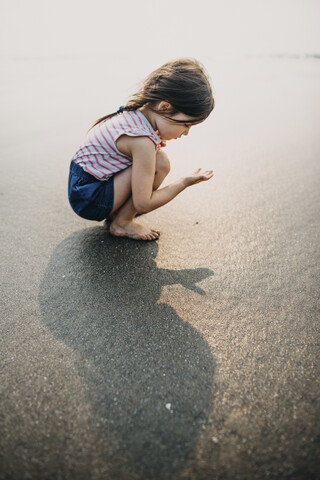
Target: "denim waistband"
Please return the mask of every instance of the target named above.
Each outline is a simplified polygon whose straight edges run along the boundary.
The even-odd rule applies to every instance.
[[[98,181],[102,181],[84,170],[84,169],[72,160],[71,162],[70,169],[71,172],[74,173],[79,176],[84,180],[89,181],[87,182],[92,183]]]

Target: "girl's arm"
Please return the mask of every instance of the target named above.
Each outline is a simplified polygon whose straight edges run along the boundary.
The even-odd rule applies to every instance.
[[[132,168],[132,196],[135,209],[139,213],[146,213],[156,209],[166,204],[174,198],[187,187],[200,182],[208,180],[214,175],[211,170],[201,173],[201,169],[188,176],[184,177],[165,187],[157,190],[153,190],[153,186],[156,166],[156,153],[152,141],[146,137],[137,137],[131,142],[131,152],[133,161]]]

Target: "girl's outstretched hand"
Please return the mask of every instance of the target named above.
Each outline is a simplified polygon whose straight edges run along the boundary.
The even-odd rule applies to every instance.
[[[212,170],[207,170],[203,172],[201,170],[203,169],[199,168],[194,172],[191,175],[184,177],[184,179],[187,187],[210,179],[214,176],[214,174]]]

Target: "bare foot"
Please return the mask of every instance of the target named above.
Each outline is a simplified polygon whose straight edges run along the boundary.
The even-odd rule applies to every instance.
[[[128,237],[137,240],[154,240],[159,239],[160,231],[147,227],[133,220],[129,222],[126,222],[113,220],[110,226],[110,233],[115,236]]]

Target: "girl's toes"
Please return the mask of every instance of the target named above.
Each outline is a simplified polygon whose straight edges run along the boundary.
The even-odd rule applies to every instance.
[[[157,237],[152,233],[150,233],[147,235],[147,239],[150,241],[156,240]]]

